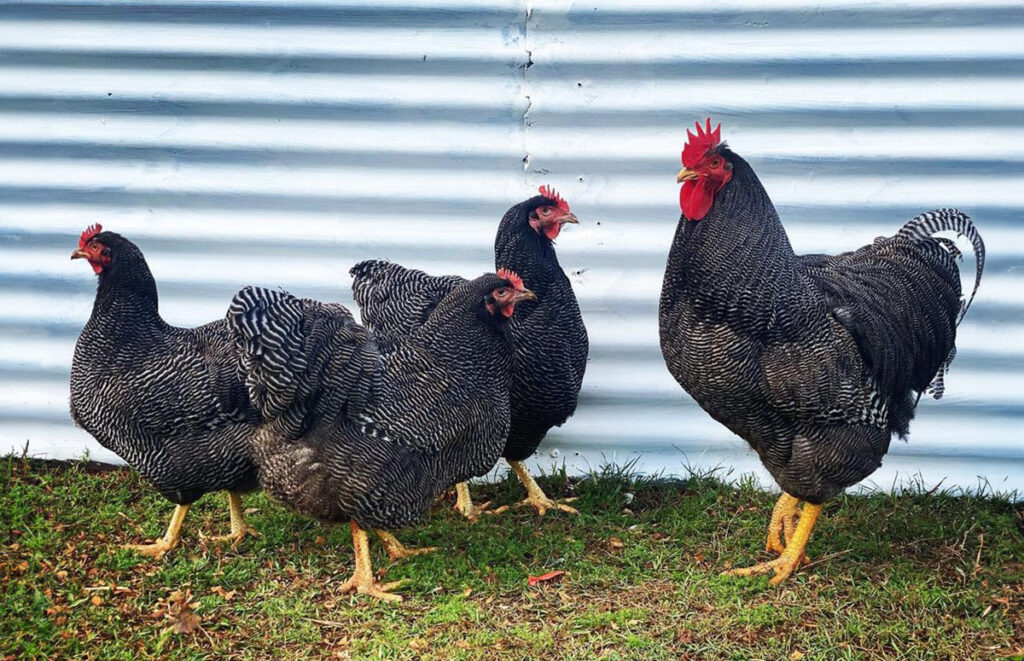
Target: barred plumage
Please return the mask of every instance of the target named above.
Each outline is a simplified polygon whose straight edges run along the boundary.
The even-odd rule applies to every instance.
[[[978,288],[984,263],[984,245],[969,217],[955,210],[931,211],[909,221],[893,237],[879,237],[870,245],[839,255],[795,255],[772,203],[750,166],[723,143],[709,121],[691,137],[682,155],[680,203],[682,213],[666,268],[659,313],[661,347],[670,373],[710,415],[747,441],[784,491],[773,510],[765,549],[779,554],[773,560],[728,572],[743,576],[774,572],[773,583],[779,584],[806,560],[805,548],[824,501],[876,471],[894,435],[906,436],[920,394],[930,388],[937,398],[943,391],[942,375],[953,357],[957,326]],[[974,289],[966,302],[962,302],[957,247],[942,232],[968,237],[974,247],[977,264]],[[796,523],[799,501],[806,503]]]
[[[439,302],[427,322],[383,348],[342,306],[321,303],[261,288],[245,288],[236,295],[227,315],[252,400],[269,420],[256,437],[254,453],[260,468],[260,482],[271,494],[303,514],[334,522],[351,518],[364,527],[392,529],[416,522],[440,491],[459,481],[486,473],[498,458],[508,427],[508,388],[512,353],[505,334],[505,317],[486,310],[494,290],[510,285],[493,273],[461,283]]]
[[[510,334],[516,351],[511,392],[511,426],[503,456],[510,460],[524,460],[533,454],[550,428],[564,423],[575,411],[588,356],[588,337],[571,284],[558,262],[551,237],[531,225],[531,215],[541,206],[561,207],[568,214],[568,205],[559,197],[540,194],[511,207],[501,219],[495,238],[495,268],[511,268],[522,277],[526,285],[537,294],[537,301],[520,304],[510,323]],[[383,337],[399,337],[424,323],[441,297],[463,280],[457,276],[434,276],[384,261],[370,260],[358,264],[352,269],[354,298],[359,305],[364,324]]]
[[[714,152],[732,163],[732,179],[717,193],[707,217],[696,222],[681,218],[667,266],[661,300],[660,321],[662,350],[671,373],[705,410],[750,443],[786,492],[816,504],[869,475],[879,466],[892,434],[906,435],[918,394],[932,386],[941,394],[941,374],[953,354],[956,326],[974,295],[961,305],[959,272],[947,242],[932,236],[940,232],[954,232],[972,240],[977,258],[976,291],[984,261],[984,246],[968,216],[954,210],[936,210],[912,219],[892,237],[882,238],[856,251],[835,255],[794,255],[774,207],[748,163],[722,145]]]
[[[91,236],[90,244],[97,253],[88,256],[80,249],[75,256],[87,257],[98,271],[98,288],[91,316],[76,344],[70,379],[70,408],[74,421],[143,475],[165,498],[179,505],[188,505],[206,493],[217,490],[244,491],[257,487],[255,466],[249,454],[249,440],[261,420],[237,374],[235,355],[224,319],[191,329],[173,327],[159,316],[157,286],[139,248],[114,232],[101,232]]]

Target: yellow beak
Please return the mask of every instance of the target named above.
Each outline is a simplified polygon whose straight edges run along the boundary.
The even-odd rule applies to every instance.
[[[677,183],[681,183],[685,181],[698,179],[701,176],[696,172],[688,169],[684,167],[684,168],[680,170],[677,176]]]
[[[80,249],[76,249],[72,251],[70,259],[88,258],[88,254]]]
[[[558,219],[559,224],[578,224],[579,222],[577,217],[572,213],[568,213]]]

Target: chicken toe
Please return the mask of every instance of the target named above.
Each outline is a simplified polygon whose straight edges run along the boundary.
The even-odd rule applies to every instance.
[[[157,559],[161,558],[166,552],[172,550],[178,546],[182,524],[191,505],[177,505],[172,515],[171,520],[163,537],[150,544],[132,544],[124,545],[123,548],[135,551],[139,554]]]

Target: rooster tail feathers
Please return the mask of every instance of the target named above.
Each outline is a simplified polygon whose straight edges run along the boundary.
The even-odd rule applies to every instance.
[[[940,244],[954,259],[960,259],[961,253],[952,241],[934,235],[943,232],[953,232],[959,237],[966,237],[973,246],[976,262],[975,280],[969,297],[961,301],[961,308],[957,321],[957,325],[962,320],[973,301],[981,280],[985,259],[985,245],[971,218],[966,214],[954,208],[945,208],[926,212],[910,220],[898,231],[896,236],[918,243],[927,240],[938,240]]]
[[[965,236],[973,246],[976,263],[976,269],[973,287],[969,296],[961,299],[959,313],[956,320],[957,326],[961,322],[974,299],[981,280],[985,259],[985,248],[983,240],[970,217],[957,209],[946,208],[925,212],[906,223],[898,232],[897,236],[917,243],[934,242],[948,254],[953,267],[956,271],[955,275],[959,278],[959,270],[955,263],[963,257],[954,240],[936,235],[943,232],[952,232],[959,238]],[[937,400],[942,398],[945,388],[944,379],[956,354],[956,347],[952,346],[948,354],[941,364],[925,392]]]

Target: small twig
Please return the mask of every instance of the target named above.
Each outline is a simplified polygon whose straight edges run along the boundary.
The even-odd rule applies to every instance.
[[[965,550],[966,545],[966,541],[968,536],[978,524],[976,520],[971,526],[964,534],[963,539],[960,545],[961,551]]]
[[[983,533],[979,533],[979,546],[971,576],[974,577],[977,575],[981,568],[980,563],[980,559],[982,554],[984,543],[984,537]]]
[[[850,553],[853,549],[847,549],[842,551],[841,551],[830,554],[817,559],[804,566],[804,568],[812,567],[818,565],[835,558]]]

